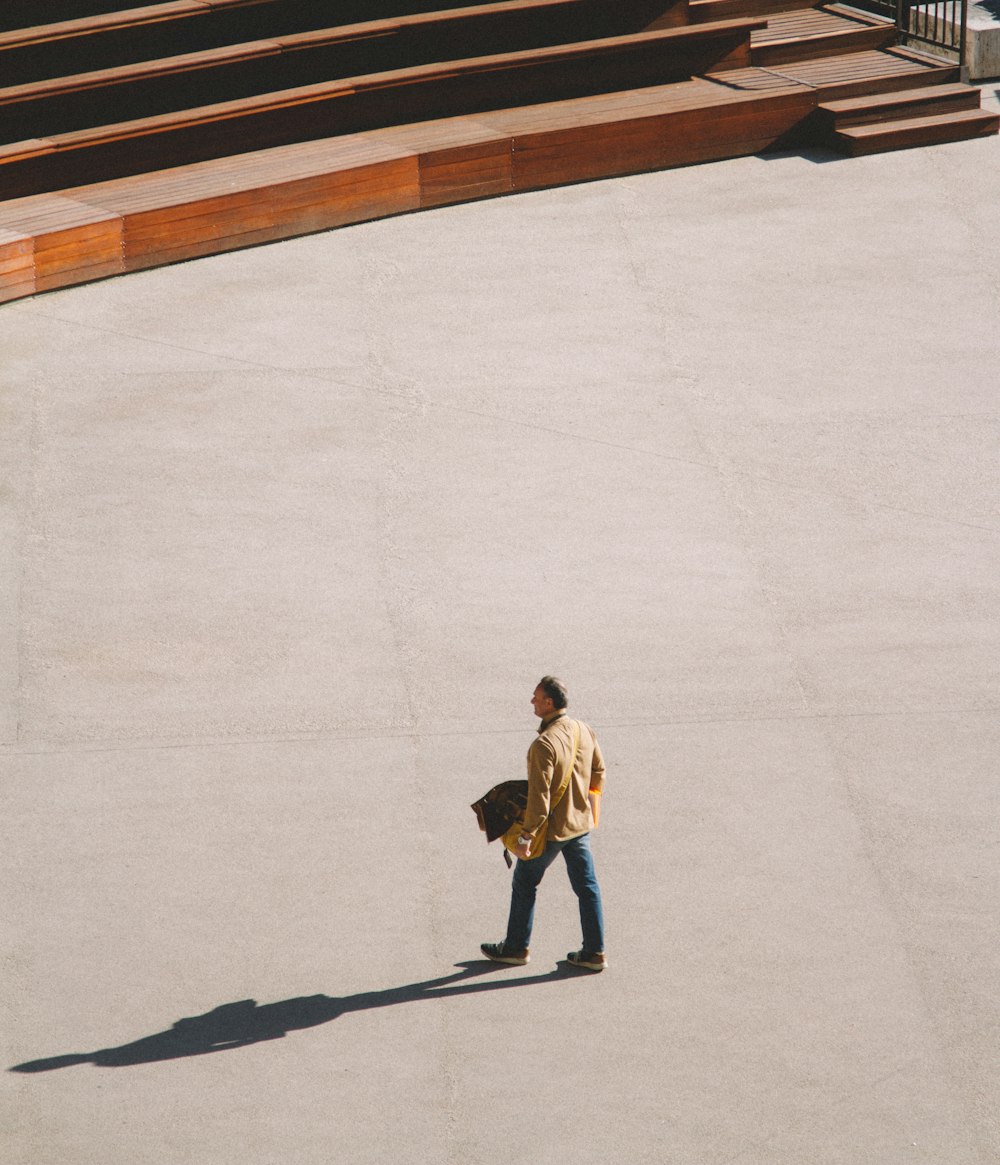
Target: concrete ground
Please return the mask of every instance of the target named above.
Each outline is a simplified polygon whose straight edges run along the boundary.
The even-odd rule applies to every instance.
[[[993,1165],[1000,1159],[998,778],[1000,746],[1000,329],[1000,141],[993,139],[853,161],[821,155],[754,158],[418,214],[43,296],[0,310],[3,404],[0,891],[3,895],[1,1067],[0,1136],[6,1165],[307,1165],[510,1161],[698,1165]],[[608,917],[610,970],[598,977],[569,970],[563,958],[579,941],[574,901],[558,866],[543,884],[529,967],[502,970],[477,960],[479,943],[503,936],[509,880],[496,846],[487,848],[468,805],[497,780],[521,775],[537,677],[561,674],[609,758],[604,819],[594,841]]]

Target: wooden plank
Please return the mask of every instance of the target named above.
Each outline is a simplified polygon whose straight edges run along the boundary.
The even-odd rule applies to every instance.
[[[453,118],[384,129],[365,136],[371,140],[410,150],[419,160],[421,208],[427,208],[505,194],[512,189],[510,166],[511,145],[508,135],[476,119]]]
[[[857,23],[829,13],[821,9],[810,8],[798,11],[767,16],[767,28],[753,33],[752,41],[755,45],[769,43],[773,41],[821,36],[844,31],[856,31],[859,27]]]
[[[261,203],[261,191],[278,186],[318,179],[325,182],[337,181],[339,175],[348,175],[362,168],[410,160],[416,152],[403,145],[380,141],[365,135],[353,136],[310,144],[314,148],[298,158],[298,164],[291,168],[286,161],[289,151],[281,150],[284,160],[273,160],[271,150],[245,158],[224,159],[220,162],[201,163],[156,175],[143,176],[134,187],[130,181],[85,189],[87,200],[102,204],[107,200],[131,214],[154,211],[163,216],[173,214],[178,220],[187,217],[189,207],[214,199],[228,200],[235,205]]]
[[[63,194],[48,194],[40,196],[0,203],[0,228],[33,235],[42,235],[54,232],[102,224],[115,217],[112,211],[83,199],[70,197]]]
[[[31,234],[0,227],[0,276],[8,276],[14,273],[22,274],[32,269],[33,261],[34,240]]]
[[[744,92],[765,92],[771,90],[782,90],[798,86],[807,87],[805,82],[791,79],[774,71],[755,67],[745,69],[728,71],[721,74],[710,73],[706,75],[706,79],[725,88],[738,90]]]
[[[176,17],[203,14],[206,6],[197,0],[167,0],[155,5],[131,6],[123,10],[80,16],[69,20],[35,24],[22,28],[0,33],[0,51],[16,46],[37,46],[82,35],[89,36],[99,32],[133,27],[139,24],[157,23]],[[35,9],[40,14],[45,9]]]
[[[110,222],[102,229],[92,226],[45,236],[36,236],[35,259],[36,286],[39,291],[51,289],[73,283],[120,274],[125,270],[122,246],[121,222]],[[82,272],[83,278],[74,277]]]
[[[0,304],[34,294],[36,290],[34,271],[34,240],[30,233],[0,227]]]
[[[822,85],[830,82],[855,78],[874,79],[890,75],[906,78],[917,76],[934,77],[936,67],[900,57],[892,50],[867,50],[861,52],[785,63],[773,69],[780,75],[812,85]]]
[[[120,217],[113,212],[64,197],[49,197],[16,205],[0,206],[2,228],[32,237],[35,289],[40,291],[81,281],[74,273],[85,270],[87,279],[103,277],[123,272],[122,225]]]
[[[828,2],[823,4],[824,10],[835,15],[839,15],[856,22],[874,26],[895,27],[895,21],[888,18],[874,13],[861,11],[856,7],[836,2]]]
[[[960,84],[950,84],[909,89],[892,94],[869,94],[859,97],[821,103],[817,112],[838,129],[854,125],[870,124],[904,117],[911,111],[922,116],[959,110],[980,108],[981,96],[977,88]]]
[[[767,43],[754,43],[752,51],[752,64],[763,67],[781,65],[814,58],[843,54],[852,54],[865,50],[876,50],[889,46],[895,38],[895,29],[891,26],[857,26],[823,35],[800,37],[794,35]]]
[[[854,126],[838,130],[835,137],[854,156],[907,148],[952,142],[996,134],[1000,125],[1000,115],[981,110],[962,110],[957,112],[916,118],[903,119],[883,124]]]
[[[705,79],[695,79],[690,81],[624,93],[611,94],[487,113],[476,118],[477,122],[510,136],[526,133],[557,132],[595,125],[614,127],[629,122],[686,112],[706,111],[706,116],[715,116],[715,111],[728,105],[739,105],[752,96],[734,89],[723,88]],[[804,88],[788,82],[788,90]]]
[[[896,45],[885,51],[891,55],[902,59],[932,67],[941,67],[941,58],[908,46],[902,46]]]
[[[4,145],[0,145],[0,166],[4,165],[8,159],[15,160],[26,160],[54,153],[56,148],[54,143],[49,139],[34,138]],[[0,168],[0,199],[11,196],[4,191],[2,178],[4,173]]]
[[[156,210],[125,215],[125,266],[129,270],[227,250],[251,243],[369,220],[420,208],[420,189],[417,157],[413,156],[349,169],[298,182],[280,184],[239,196],[205,199],[164,210]]]
[[[473,145],[444,150],[430,151],[421,155],[419,162],[421,208],[427,208],[509,193],[514,189],[512,143],[505,136]]]
[[[957,101],[972,100],[978,105],[980,98],[979,91],[971,86],[962,84],[950,84],[910,89],[888,97],[881,95],[869,95],[848,99],[820,103],[819,109],[838,117],[845,116],[863,115],[873,111],[881,113],[904,108],[912,104],[917,104],[927,99],[942,100],[953,99]]]
[[[514,135],[513,172],[515,189],[531,189],[575,181],[682,165],[757,152],[783,135],[812,111],[815,98],[805,89],[797,88],[780,95],[754,96],[737,103],[616,123],[571,127],[556,131]]]

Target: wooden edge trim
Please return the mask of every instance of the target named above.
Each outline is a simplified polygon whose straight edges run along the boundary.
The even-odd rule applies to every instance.
[[[0,104],[10,104],[105,88],[112,91],[116,85],[153,80],[203,69],[218,61],[227,65],[279,55],[283,51],[280,43],[272,39],[263,39],[234,46],[241,51],[223,55],[217,50],[184,54],[86,72],[72,74],[0,88]]]
[[[154,24],[170,19],[184,18],[209,12],[210,8],[199,0],[169,0],[165,3],[132,8],[59,22],[35,25],[29,28],[12,30],[0,34],[0,51],[25,47],[51,41],[96,35],[102,32],[144,24]]]

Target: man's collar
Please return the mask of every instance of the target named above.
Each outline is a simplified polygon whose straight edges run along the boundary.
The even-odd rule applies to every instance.
[[[548,727],[558,719],[567,716],[566,709],[559,709],[550,716],[541,721],[536,733],[540,734],[545,731]]]

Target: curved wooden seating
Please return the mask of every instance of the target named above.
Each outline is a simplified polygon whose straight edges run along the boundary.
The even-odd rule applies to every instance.
[[[0,302],[60,286],[390,214],[581,180],[823,142],[858,151],[996,132],[996,119],[976,117],[971,97],[926,91],[956,80],[957,70],[904,50],[885,48],[892,28],[848,9],[791,0],[487,0],[464,8],[461,0],[179,0],[136,9],[110,0],[53,0],[47,11],[76,17],[38,28],[13,28],[21,0],[9,0],[0,50],[0,226]],[[877,94],[896,94],[871,103],[865,125],[855,126],[856,108],[836,104]],[[898,133],[869,130],[868,121],[901,119]],[[331,10],[348,23],[329,27]],[[23,70],[15,84],[7,63]]]
[[[605,0],[507,0],[450,11],[425,13],[282,36],[0,88],[0,144],[119,121],[125,109],[133,119],[349,77],[430,63],[518,51],[675,26],[684,22],[685,5],[677,0],[656,0],[608,5]]]
[[[0,146],[0,196],[10,198],[108,177],[123,177],[166,165],[174,166],[231,154],[235,137],[243,151],[456,114],[470,113],[686,79],[698,73],[747,66],[750,62],[750,33],[765,24],[759,20],[721,22],[423,66],[352,78],[157,116]]]
[[[813,108],[812,90],[792,82],[765,95],[701,79],[646,89],[403,126],[282,147],[0,204],[0,274],[0,299],[398,213],[591,178],[751,153],[771,142]]]
[[[867,52],[851,59],[851,82],[815,76],[819,62],[789,66],[789,79],[755,68],[729,70],[709,78],[517,109],[389,128],[234,156],[129,178],[0,203],[0,300],[392,214],[575,181],[755,153],[783,140],[807,123],[818,102],[866,91],[871,84],[885,91],[935,83],[941,70],[902,54]]]

